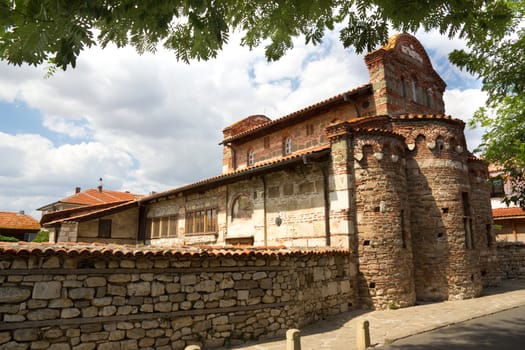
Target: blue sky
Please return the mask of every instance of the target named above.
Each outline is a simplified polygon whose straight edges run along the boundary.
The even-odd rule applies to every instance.
[[[59,71],[51,78],[45,78],[45,67],[14,67],[0,61],[0,151],[3,161],[0,165],[0,210],[24,210],[39,218],[36,208],[71,194],[77,185],[85,189],[95,187],[102,176],[105,188],[143,193],[164,190],[221,173],[222,150],[219,144],[225,126],[252,114],[264,114],[273,119],[368,82],[368,73],[362,57],[342,47],[337,38],[337,32],[328,33],[323,45],[315,47],[296,42],[295,48],[277,62],[266,62],[262,47],[251,51],[238,45],[239,38],[235,36],[216,59],[206,62],[178,63],[172,53],[161,50],[155,54],[137,55],[132,48],[93,48],[82,53],[75,70]],[[460,40],[449,40],[435,33],[418,33],[417,37],[427,50],[436,69],[448,85],[445,100],[448,114],[467,120],[484,101],[479,81],[449,65],[447,55],[452,49],[464,47]],[[470,149],[476,145],[481,131],[467,131]]]

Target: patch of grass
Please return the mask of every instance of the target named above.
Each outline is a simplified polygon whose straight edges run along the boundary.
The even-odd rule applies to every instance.
[[[49,231],[45,230],[40,230],[37,234],[33,242],[49,242]]]

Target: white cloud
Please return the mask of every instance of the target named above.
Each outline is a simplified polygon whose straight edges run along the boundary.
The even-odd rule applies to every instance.
[[[446,113],[454,117],[461,119],[466,122],[470,120],[477,109],[485,104],[487,97],[486,93],[478,89],[467,89],[465,90],[454,89],[445,91],[444,99],[446,108]],[[481,136],[484,130],[480,127],[471,130],[467,125],[465,128],[465,134],[469,150],[473,151],[481,143]]]

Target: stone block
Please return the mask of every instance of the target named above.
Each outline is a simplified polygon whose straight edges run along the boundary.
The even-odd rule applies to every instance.
[[[164,283],[157,282],[153,282],[151,285],[151,296],[159,296],[165,294],[165,287]]]
[[[31,296],[31,292],[28,288],[9,287],[0,287],[0,303],[18,303],[26,300]]]
[[[81,299],[86,299],[90,300],[94,298],[95,293],[95,289],[93,288],[74,288],[69,290],[69,297],[74,300]]]
[[[126,337],[132,339],[139,339],[144,337],[146,332],[144,329],[140,328],[132,328],[134,329],[127,330],[126,333]]]
[[[212,280],[205,280],[195,285],[195,291],[199,292],[203,292],[210,293],[215,291],[216,287],[216,282]]]
[[[51,256],[44,261],[42,265],[42,268],[60,268],[61,265],[60,260],[58,256]]]
[[[107,281],[111,283],[126,283],[131,281],[131,275],[129,274],[112,274],[107,276]]]
[[[56,309],[40,309],[28,312],[27,316],[26,316],[28,320],[34,321],[43,320],[55,319],[59,318],[60,314],[60,311]]]
[[[50,345],[49,341],[43,340],[32,341],[30,348],[33,350],[48,349]]]
[[[107,283],[106,278],[102,277],[95,276],[93,277],[89,277],[84,280],[84,283],[86,287],[98,287],[105,286]]]
[[[127,286],[127,295],[132,296],[149,296],[151,292],[151,286],[150,282],[137,282],[135,283],[129,283]]]
[[[38,338],[38,329],[36,328],[28,328],[24,329],[20,329],[14,330],[13,335],[13,339],[17,341],[24,341],[24,342],[37,340]]]
[[[197,282],[197,276],[193,274],[185,274],[181,276],[180,280],[180,284],[185,286],[188,285],[195,285]]]
[[[3,321],[8,323],[15,322],[20,322],[25,321],[26,317],[24,315],[14,314],[5,314],[3,317]]]
[[[64,319],[78,317],[81,313],[81,311],[79,309],[75,308],[67,308],[61,310],[61,318],[66,318]]]
[[[55,299],[60,298],[62,285],[60,281],[48,281],[46,282],[36,282],[33,287],[32,298],[35,299]]]

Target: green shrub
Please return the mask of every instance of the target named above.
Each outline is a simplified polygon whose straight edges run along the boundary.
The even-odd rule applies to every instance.
[[[17,238],[13,237],[6,236],[0,235],[0,241],[11,242],[18,242],[19,240]]]
[[[49,242],[49,231],[45,230],[40,230],[37,234],[33,242]]]

